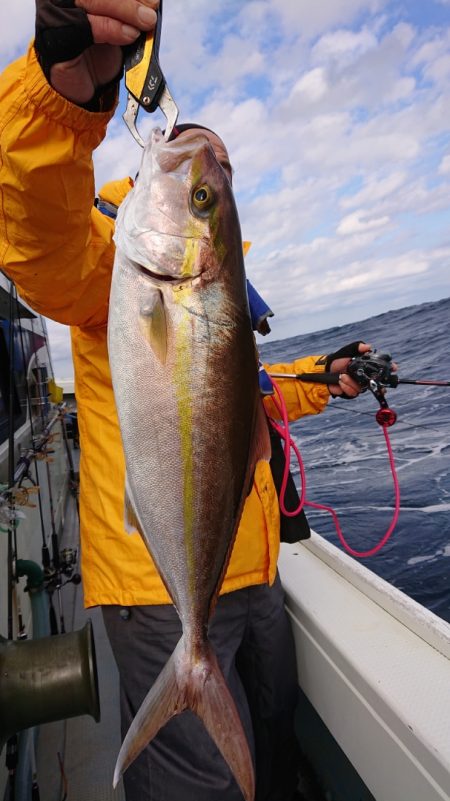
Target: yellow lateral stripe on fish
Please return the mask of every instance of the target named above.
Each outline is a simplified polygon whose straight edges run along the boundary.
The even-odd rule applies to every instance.
[[[176,332],[174,377],[178,407],[181,458],[182,460],[184,533],[190,588],[193,592],[195,585],[195,574],[193,528],[194,517],[193,512],[194,484],[193,457],[193,449],[192,402],[190,380],[191,365],[190,336],[190,325],[189,314],[179,302],[180,313],[182,317],[182,321]],[[183,294],[183,299],[192,291],[188,288]],[[178,300],[178,293],[174,293]]]
[[[197,260],[199,248],[199,240],[188,236],[186,240],[186,244],[183,263],[181,270],[181,277],[191,277],[194,273],[193,268]]]
[[[176,360],[175,379],[177,390],[178,407],[180,424],[180,443],[182,459],[183,489],[183,504],[185,533],[186,555],[189,575],[190,589],[193,593],[195,586],[195,574],[193,530],[193,505],[194,491],[192,427],[192,402],[189,378],[191,369],[191,354],[190,349],[191,339],[190,318],[189,314],[184,308],[184,304],[191,291],[187,286],[181,294],[176,293],[176,301],[182,315],[182,323],[176,333]],[[199,241],[195,236],[195,223],[188,221],[186,228],[186,235],[184,257],[181,272],[182,277],[191,277],[194,273],[194,269],[199,249]]]

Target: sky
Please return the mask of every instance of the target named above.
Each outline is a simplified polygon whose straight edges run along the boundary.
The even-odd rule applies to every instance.
[[[235,172],[233,181],[244,239],[253,242],[245,263],[249,278],[274,311],[271,340],[345,324],[408,305],[450,296],[450,0],[243,0],[165,0],[160,60],[169,88],[180,109],[180,121],[196,121],[214,129],[226,142]],[[106,181],[137,173],[141,153],[121,119],[126,97],[122,88],[120,106],[94,158],[98,188]],[[0,69],[22,52],[33,33],[34,3],[30,0],[2,0],[0,10]],[[69,379],[71,372],[69,337],[64,327],[49,323],[56,377]],[[137,125],[144,139],[163,117],[141,113]]]

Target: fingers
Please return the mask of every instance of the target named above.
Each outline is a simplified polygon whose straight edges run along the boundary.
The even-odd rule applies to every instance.
[[[330,395],[339,397],[339,396],[343,395],[347,398],[356,398],[361,392],[361,387],[345,373],[339,375],[339,384],[329,386]]]
[[[369,344],[362,342],[360,342],[358,348],[359,353],[362,354],[369,352],[372,350],[372,346]]]
[[[94,41],[96,44],[125,45],[129,44],[136,40],[140,34],[140,30],[128,24],[124,23],[105,17],[98,17],[88,14],[87,16],[90,23]]]
[[[358,384],[345,373],[342,373],[339,378],[339,388],[346,396],[350,398],[354,398],[358,396],[361,392],[361,386]]]
[[[87,14],[91,27],[94,42],[98,44],[125,45],[135,40],[139,35],[141,31],[152,31],[156,24],[156,10],[159,5],[159,0],[104,0],[75,0],[77,6],[83,9]]]
[[[350,377],[346,371],[351,359],[347,358],[340,358],[333,361],[330,366],[330,372],[339,374],[339,384],[329,386],[330,393],[334,396],[339,396],[344,395],[348,398],[353,398],[358,396],[361,391],[361,387],[355,380]],[[360,344],[360,347],[371,347]]]
[[[350,358],[339,358],[335,359],[331,362],[329,370],[333,373],[344,373],[346,370],[351,360]]]

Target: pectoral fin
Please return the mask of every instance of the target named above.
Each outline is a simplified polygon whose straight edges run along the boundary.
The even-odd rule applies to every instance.
[[[272,454],[272,450],[268,425],[269,425],[262,401],[259,397],[257,404],[257,408],[255,414],[255,420],[251,448],[244,487],[247,487],[246,495],[250,494],[253,484],[255,471],[257,463],[261,460],[269,462]]]
[[[125,485],[124,516],[124,526],[127,533],[131,534],[138,531],[145,541],[140,523],[135,510],[131,492],[128,481],[126,476]]]
[[[271,457],[271,445],[267,418],[262,401],[261,399],[258,399],[253,441],[253,446],[251,462],[254,470],[256,463],[260,460],[264,460],[269,461]]]
[[[148,342],[159,361],[163,364],[165,364],[167,352],[167,323],[163,297],[161,291],[155,290],[146,299],[140,307],[139,324],[142,333]]]

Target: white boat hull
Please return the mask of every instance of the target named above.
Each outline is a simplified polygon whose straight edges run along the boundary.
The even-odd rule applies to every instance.
[[[295,637],[298,665],[299,685],[369,790],[378,801],[441,801],[450,799],[450,626],[313,532],[311,540],[295,545],[282,545],[279,565]]]

